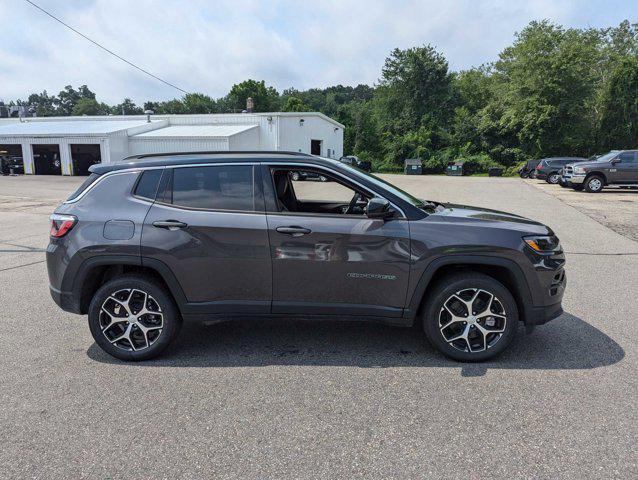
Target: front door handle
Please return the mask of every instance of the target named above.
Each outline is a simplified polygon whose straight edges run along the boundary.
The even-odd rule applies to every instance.
[[[279,233],[290,235],[294,237],[297,237],[311,233],[311,230],[309,229],[297,226],[285,226],[287,227],[281,226],[283,227],[277,227],[276,230]]]
[[[156,221],[152,223],[154,227],[167,229],[173,231],[183,228],[187,227],[186,223],[174,220],[168,220],[164,221]]]

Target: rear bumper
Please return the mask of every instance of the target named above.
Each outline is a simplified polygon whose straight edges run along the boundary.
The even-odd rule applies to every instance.
[[[547,174],[545,172],[539,171],[537,170],[534,178],[543,180],[547,178]]]
[[[61,291],[57,289],[52,286],[49,286],[51,296],[56,304],[65,311],[76,314],[81,314],[79,302],[76,297],[71,292],[67,292]]]

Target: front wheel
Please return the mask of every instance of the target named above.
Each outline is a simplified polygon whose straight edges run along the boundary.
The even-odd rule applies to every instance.
[[[560,179],[560,175],[557,173],[552,173],[548,175],[546,181],[550,184],[556,184],[558,183]]]
[[[604,185],[603,178],[597,175],[590,176],[585,182],[585,186],[584,187],[587,192],[592,193],[599,193],[603,189]]]
[[[495,357],[504,351],[514,338],[518,327],[518,311],[516,303],[508,289],[492,277],[478,273],[451,275],[443,278],[428,295],[429,299],[425,306],[423,316],[423,328],[426,336],[432,345],[443,354],[455,360],[469,362],[483,361]]]
[[[135,275],[126,275],[103,284],[95,294],[90,304],[88,318],[91,334],[98,345],[107,353],[119,359],[133,361],[150,359],[160,354],[177,336],[181,327],[181,317],[170,293],[153,279]]]

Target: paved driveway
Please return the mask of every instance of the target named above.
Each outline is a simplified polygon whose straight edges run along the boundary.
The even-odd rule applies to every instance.
[[[636,317],[638,309],[638,243],[607,228],[533,184],[514,179],[387,176],[417,196],[508,210],[552,225],[568,253],[568,288],[564,303],[566,314],[528,336],[521,333],[505,355],[495,361],[472,366],[455,363],[434,352],[417,330],[348,323],[313,323],[280,320],[185,326],[175,347],[159,361],[125,365],[105,355],[93,343],[84,318],[59,311],[49,297],[43,253],[52,205],[72,190],[78,179],[34,177],[0,178],[0,410],[0,477],[9,478],[449,478],[632,478],[638,475],[636,451],[638,372]]]

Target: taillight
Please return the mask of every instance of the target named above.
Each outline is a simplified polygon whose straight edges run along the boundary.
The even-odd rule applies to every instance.
[[[77,222],[77,218],[71,215],[53,214],[50,216],[51,224],[51,228],[50,233],[51,237],[57,238],[62,237],[68,233],[71,229]]]
[[[542,167],[540,162],[535,168],[537,169],[535,170],[541,170]]]

